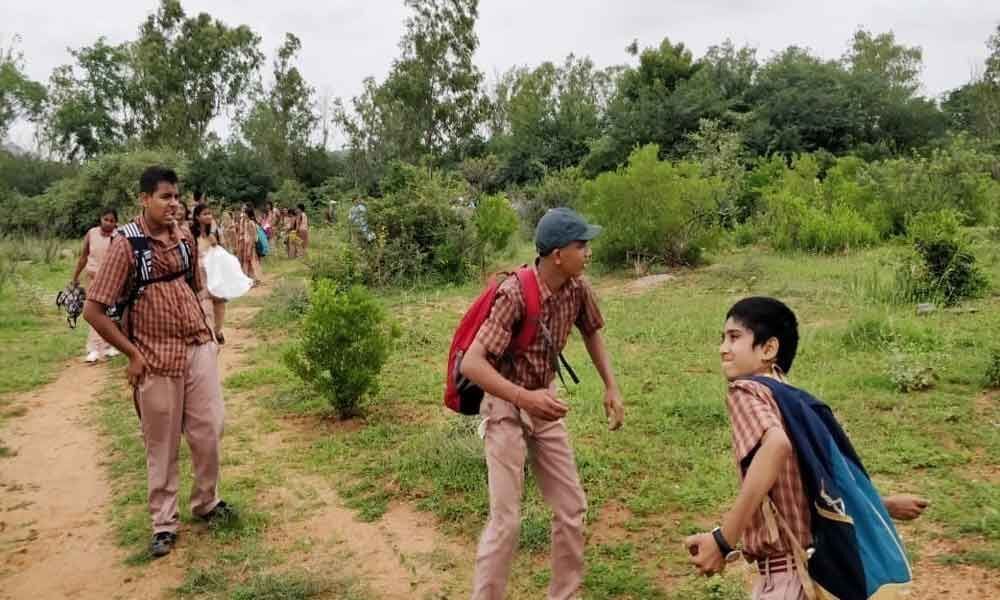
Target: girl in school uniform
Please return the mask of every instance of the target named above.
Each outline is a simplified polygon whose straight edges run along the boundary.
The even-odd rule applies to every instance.
[[[110,245],[112,237],[117,227],[118,217],[116,210],[112,208],[107,208],[102,212],[99,225],[92,228],[85,234],[81,254],[70,282],[73,287],[79,286],[81,273],[84,277],[84,286],[88,288],[90,282],[96,274],[102,263],[105,254]],[[115,357],[119,352],[102,338],[95,330],[91,327],[86,344],[86,362],[95,363],[102,357]]]

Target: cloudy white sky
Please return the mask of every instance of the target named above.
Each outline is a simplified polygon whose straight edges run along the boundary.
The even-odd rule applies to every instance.
[[[980,69],[986,54],[985,41],[1000,20],[1000,2],[981,0],[845,0],[818,2],[775,0],[480,0],[478,64],[489,78],[513,65],[534,65],[545,60],[561,60],[566,54],[588,55],[600,66],[628,62],[623,48],[634,38],[643,46],[657,45],[664,36],[686,43],[697,55],[726,38],[756,47],[760,59],[790,45],[807,46],[822,57],[839,58],[858,25],[876,32],[893,30],[899,41],[924,48],[924,92],[934,97],[969,80],[971,72]],[[359,92],[364,76],[384,77],[397,51],[407,12],[402,0],[182,0],[188,14],[205,11],[231,25],[246,24],[262,36],[262,47],[270,58],[288,30],[301,37],[303,46],[298,66],[319,93],[348,99]],[[12,34],[19,34],[29,76],[45,82],[54,67],[71,61],[67,49],[90,44],[102,34],[113,43],[135,38],[138,25],[158,4],[157,0],[1,0],[0,5],[0,37],[6,45]],[[14,131],[14,141],[30,147],[32,133],[23,126]]]

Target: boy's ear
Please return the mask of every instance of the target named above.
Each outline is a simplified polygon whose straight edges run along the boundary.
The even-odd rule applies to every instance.
[[[767,361],[772,361],[776,360],[777,355],[780,345],[779,341],[776,337],[772,337],[763,345],[763,358]]]

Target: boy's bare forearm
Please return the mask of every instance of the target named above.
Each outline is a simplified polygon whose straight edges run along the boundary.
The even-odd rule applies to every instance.
[[[486,358],[485,348],[478,342],[474,342],[463,358],[460,369],[463,375],[475,383],[487,393],[500,398],[518,406],[518,397],[522,390],[521,387],[506,379],[492,366]]]
[[[106,306],[91,300],[86,300],[84,307],[83,315],[86,320],[102,338],[130,358],[138,354],[138,349],[124,334],[118,326],[106,315]]]
[[[752,520],[754,514],[776,482],[781,466],[792,454],[791,444],[784,430],[776,427],[765,432],[762,443],[752,461],[737,498],[731,509],[726,514],[721,525],[723,537],[733,546],[742,538],[743,533]]]

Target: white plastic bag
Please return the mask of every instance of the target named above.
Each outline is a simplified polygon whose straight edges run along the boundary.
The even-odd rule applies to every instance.
[[[211,296],[228,300],[237,298],[247,293],[253,284],[253,280],[244,274],[237,258],[220,246],[214,246],[207,251],[202,258],[206,273],[206,287]]]

